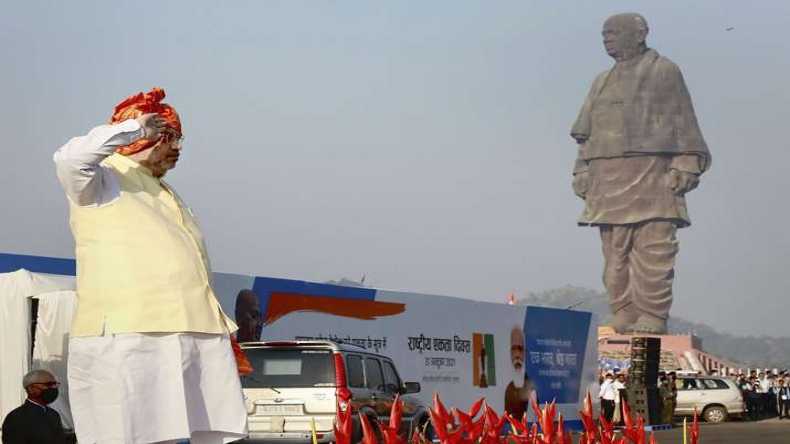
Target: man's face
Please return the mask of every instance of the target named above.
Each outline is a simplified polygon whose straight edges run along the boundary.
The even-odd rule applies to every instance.
[[[27,386],[26,388],[28,395],[31,399],[35,399],[40,400],[42,396],[47,389],[57,389],[60,384],[56,380],[52,374],[47,373],[42,375],[33,383]]]
[[[638,49],[643,38],[637,26],[635,20],[620,16],[616,16],[607,20],[604,24],[602,32],[604,46],[608,55],[618,60],[623,60],[629,58],[638,53]]]
[[[166,171],[173,169],[179,159],[182,146],[181,141],[175,133],[170,132],[166,132],[158,147],[156,147],[151,159],[148,161],[153,161],[158,163],[160,167]]]
[[[168,171],[174,168],[179,158],[182,147],[182,141],[174,131],[165,131],[162,138],[155,146],[132,156],[142,165],[148,168],[155,177],[161,177]]]
[[[511,347],[510,351],[511,361],[514,369],[518,371],[522,371],[524,362],[524,339],[522,330],[519,328],[514,328],[511,332]]]

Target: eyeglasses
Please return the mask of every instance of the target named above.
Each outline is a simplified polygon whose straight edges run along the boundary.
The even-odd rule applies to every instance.
[[[164,143],[168,143],[172,144],[175,148],[181,148],[183,145],[184,135],[178,136],[175,132],[169,131],[165,131],[162,136],[161,141]]]

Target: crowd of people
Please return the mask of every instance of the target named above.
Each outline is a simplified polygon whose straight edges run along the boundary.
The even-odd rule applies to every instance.
[[[601,407],[601,415],[608,421],[616,425],[623,425],[624,420],[623,401],[628,401],[627,395],[628,377],[626,372],[617,369],[600,373],[599,382],[600,387],[599,396]],[[675,372],[666,373],[660,372],[658,382],[658,404],[660,411],[661,423],[666,424],[671,424],[677,402],[678,380]]]
[[[756,420],[776,416],[780,419],[790,419],[790,373],[786,370],[775,373],[768,371],[761,371],[753,370],[746,374],[739,372],[734,376],[736,385],[742,392],[749,419]]]
[[[758,420],[777,417],[781,420],[790,419],[790,371],[751,370],[746,373],[739,371],[728,376],[741,391],[746,411],[743,419]],[[627,400],[628,374],[615,368],[613,371],[601,371],[599,378],[600,389],[599,396],[601,407],[601,415],[616,425],[622,425],[622,400]],[[677,404],[677,390],[683,390],[683,379],[678,377],[676,372],[660,372],[658,382],[658,401],[661,411],[661,420],[663,424],[671,424]]]
[[[611,422],[618,424],[622,422],[623,405],[622,400],[625,400],[626,381],[626,377],[625,373],[619,373],[607,372],[600,383],[600,390],[599,395],[601,406],[601,415]]]

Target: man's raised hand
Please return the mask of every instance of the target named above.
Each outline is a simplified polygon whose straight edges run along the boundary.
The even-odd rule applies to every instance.
[[[143,129],[144,133],[143,138],[150,140],[158,140],[163,132],[167,127],[166,120],[156,113],[147,113],[149,114],[144,114],[135,119]]]

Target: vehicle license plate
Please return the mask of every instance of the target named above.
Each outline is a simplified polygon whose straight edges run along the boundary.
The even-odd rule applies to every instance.
[[[302,415],[302,405],[286,404],[269,404],[267,405],[259,405],[262,414],[269,415]]]

